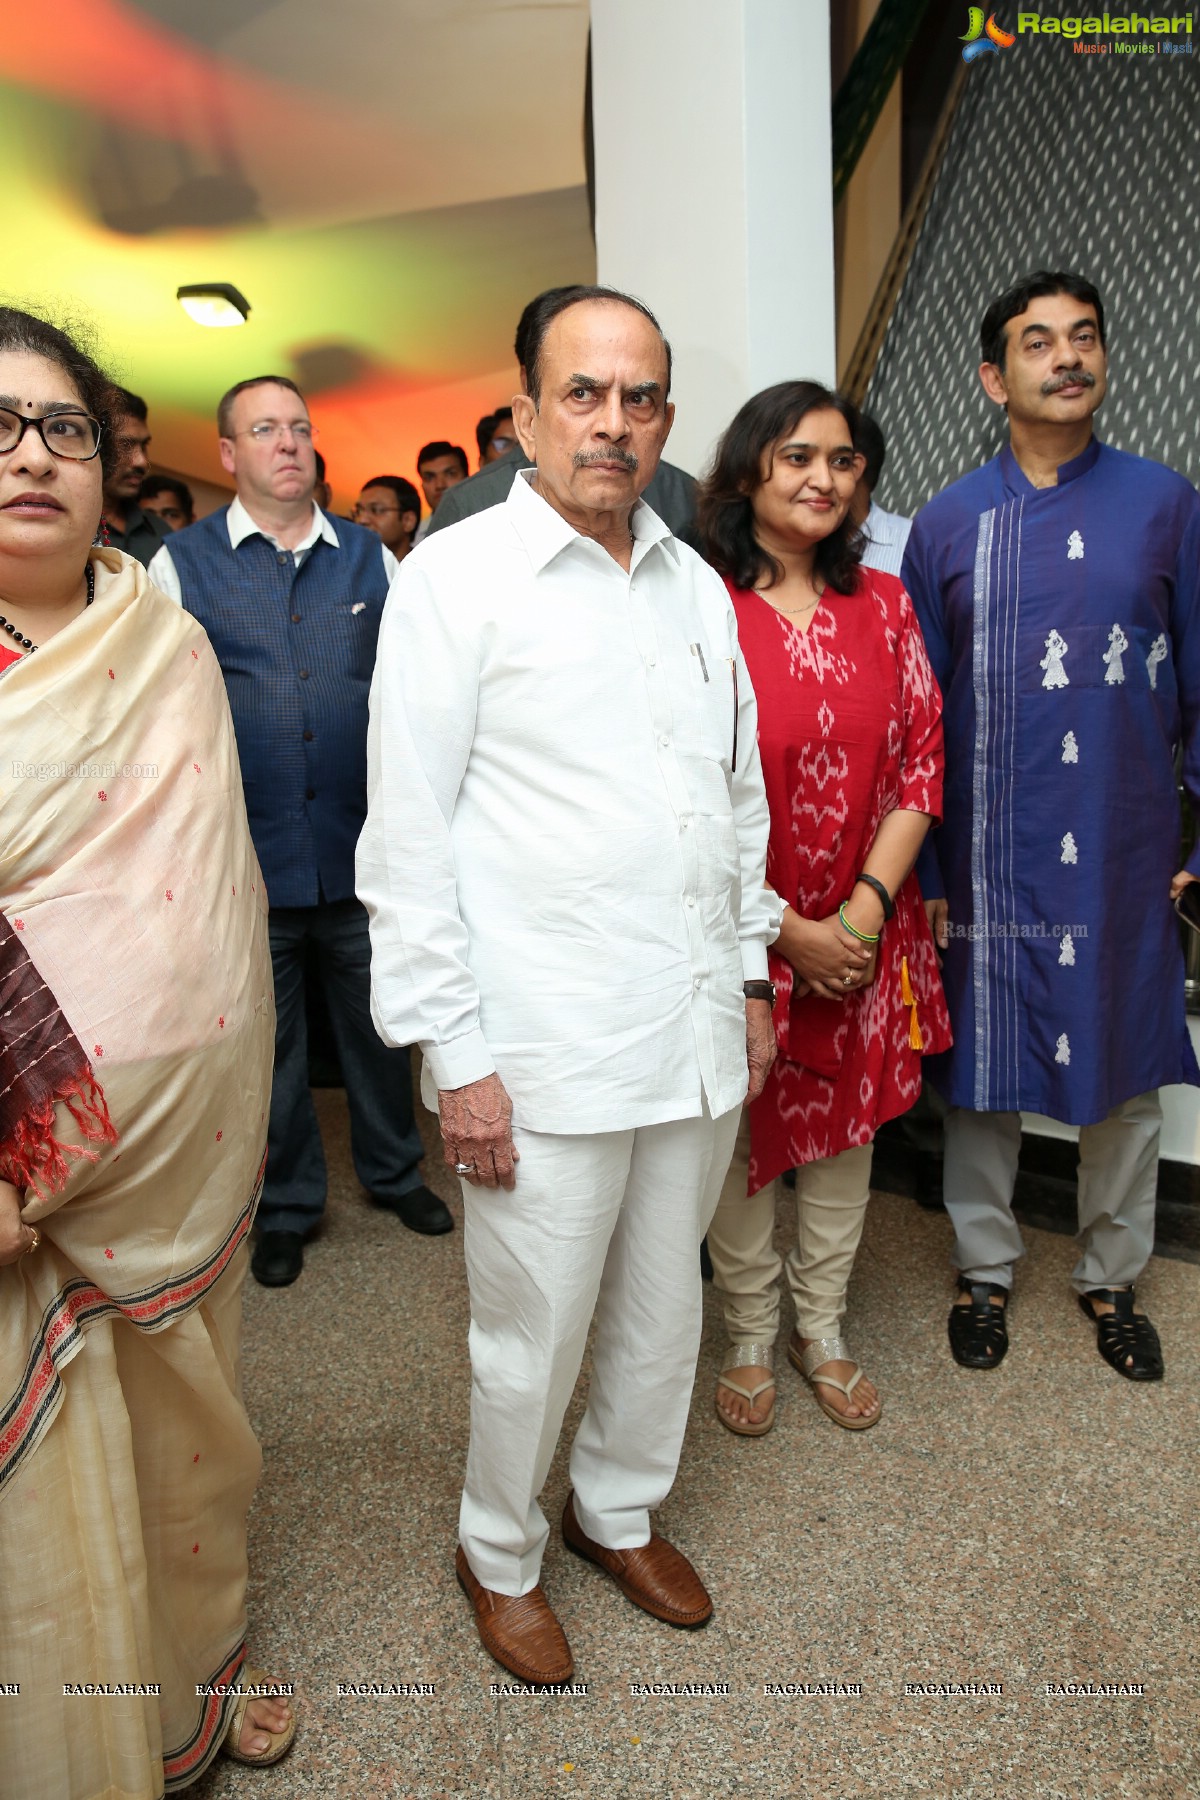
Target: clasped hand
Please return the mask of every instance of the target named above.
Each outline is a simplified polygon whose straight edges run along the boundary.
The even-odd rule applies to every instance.
[[[872,982],[875,976],[878,946],[864,944],[844,930],[836,912],[822,920],[809,920],[790,907],[785,910],[781,931],[774,948],[787,959],[800,979],[795,990],[798,997],[806,993],[832,999],[841,999]]]

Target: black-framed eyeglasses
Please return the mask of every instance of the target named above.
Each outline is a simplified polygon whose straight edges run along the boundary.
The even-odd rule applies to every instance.
[[[92,460],[99,452],[102,429],[100,421],[82,411],[63,411],[40,416],[27,416],[0,406],[0,454],[6,454],[18,448],[28,427],[36,429],[46,449],[57,458],[78,461]]]

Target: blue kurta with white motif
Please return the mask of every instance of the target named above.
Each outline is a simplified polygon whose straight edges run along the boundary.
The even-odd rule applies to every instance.
[[[1200,496],[1181,475],[1093,441],[1081,456],[1059,468],[1057,487],[1038,490],[1026,479],[1009,449],[935,498],[917,517],[902,568],[945,699],[946,770],[943,821],[919,867],[926,898],[942,892],[948,900],[951,938],[942,969],[955,1037],[954,1048],[926,1066],[948,1103],[977,1110],[1031,1110],[1074,1124],[1096,1123],[1121,1101],[1164,1084],[1200,1081],[1185,1021],[1182,954],[1168,887],[1180,864],[1180,818],[1173,756],[1183,739],[1185,784],[1195,806],[1200,802]],[[1187,866],[1200,874],[1200,848]]]

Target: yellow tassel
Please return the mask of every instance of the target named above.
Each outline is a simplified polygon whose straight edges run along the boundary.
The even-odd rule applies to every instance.
[[[910,1008],[909,1044],[912,1049],[919,1052],[923,1047],[923,1040],[918,1020],[917,1006],[910,979],[907,958],[902,958],[901,969],[902,1002]]]

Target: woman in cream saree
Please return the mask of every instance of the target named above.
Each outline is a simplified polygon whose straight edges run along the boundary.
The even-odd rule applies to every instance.
[[[112,550],[92,550],[86,599],[74,616],[0,673],[0,1182],[24,1197],[0,1268],[0,1680],[20,1684],[0,1702],[3,1789],[24,1800],[156,1800],[196,1779],[223,1744],[245,1655],[246,1516],[261,1458],[240,1397],[239,1338],[247,1243],[263,1165],[273,1046],[266,903],[246,821],[223,679],[202,629],[152,587],[140,565]],[[20,480],[70,510],[78,466],[52,466],[34,438],[38,410],[10,456],[0,448],[0,606],[33,638],[37,611],[14,604],[5,582],[11,463],[18,456],[41,465]],[[8,389],[32,391],[46,432],[45,357],[6,355],[0,312],[0,409]],[[277,1704],[258,1719],[276,1731],[286,1719]],[[12,561],[12,585],[35,563]]]

